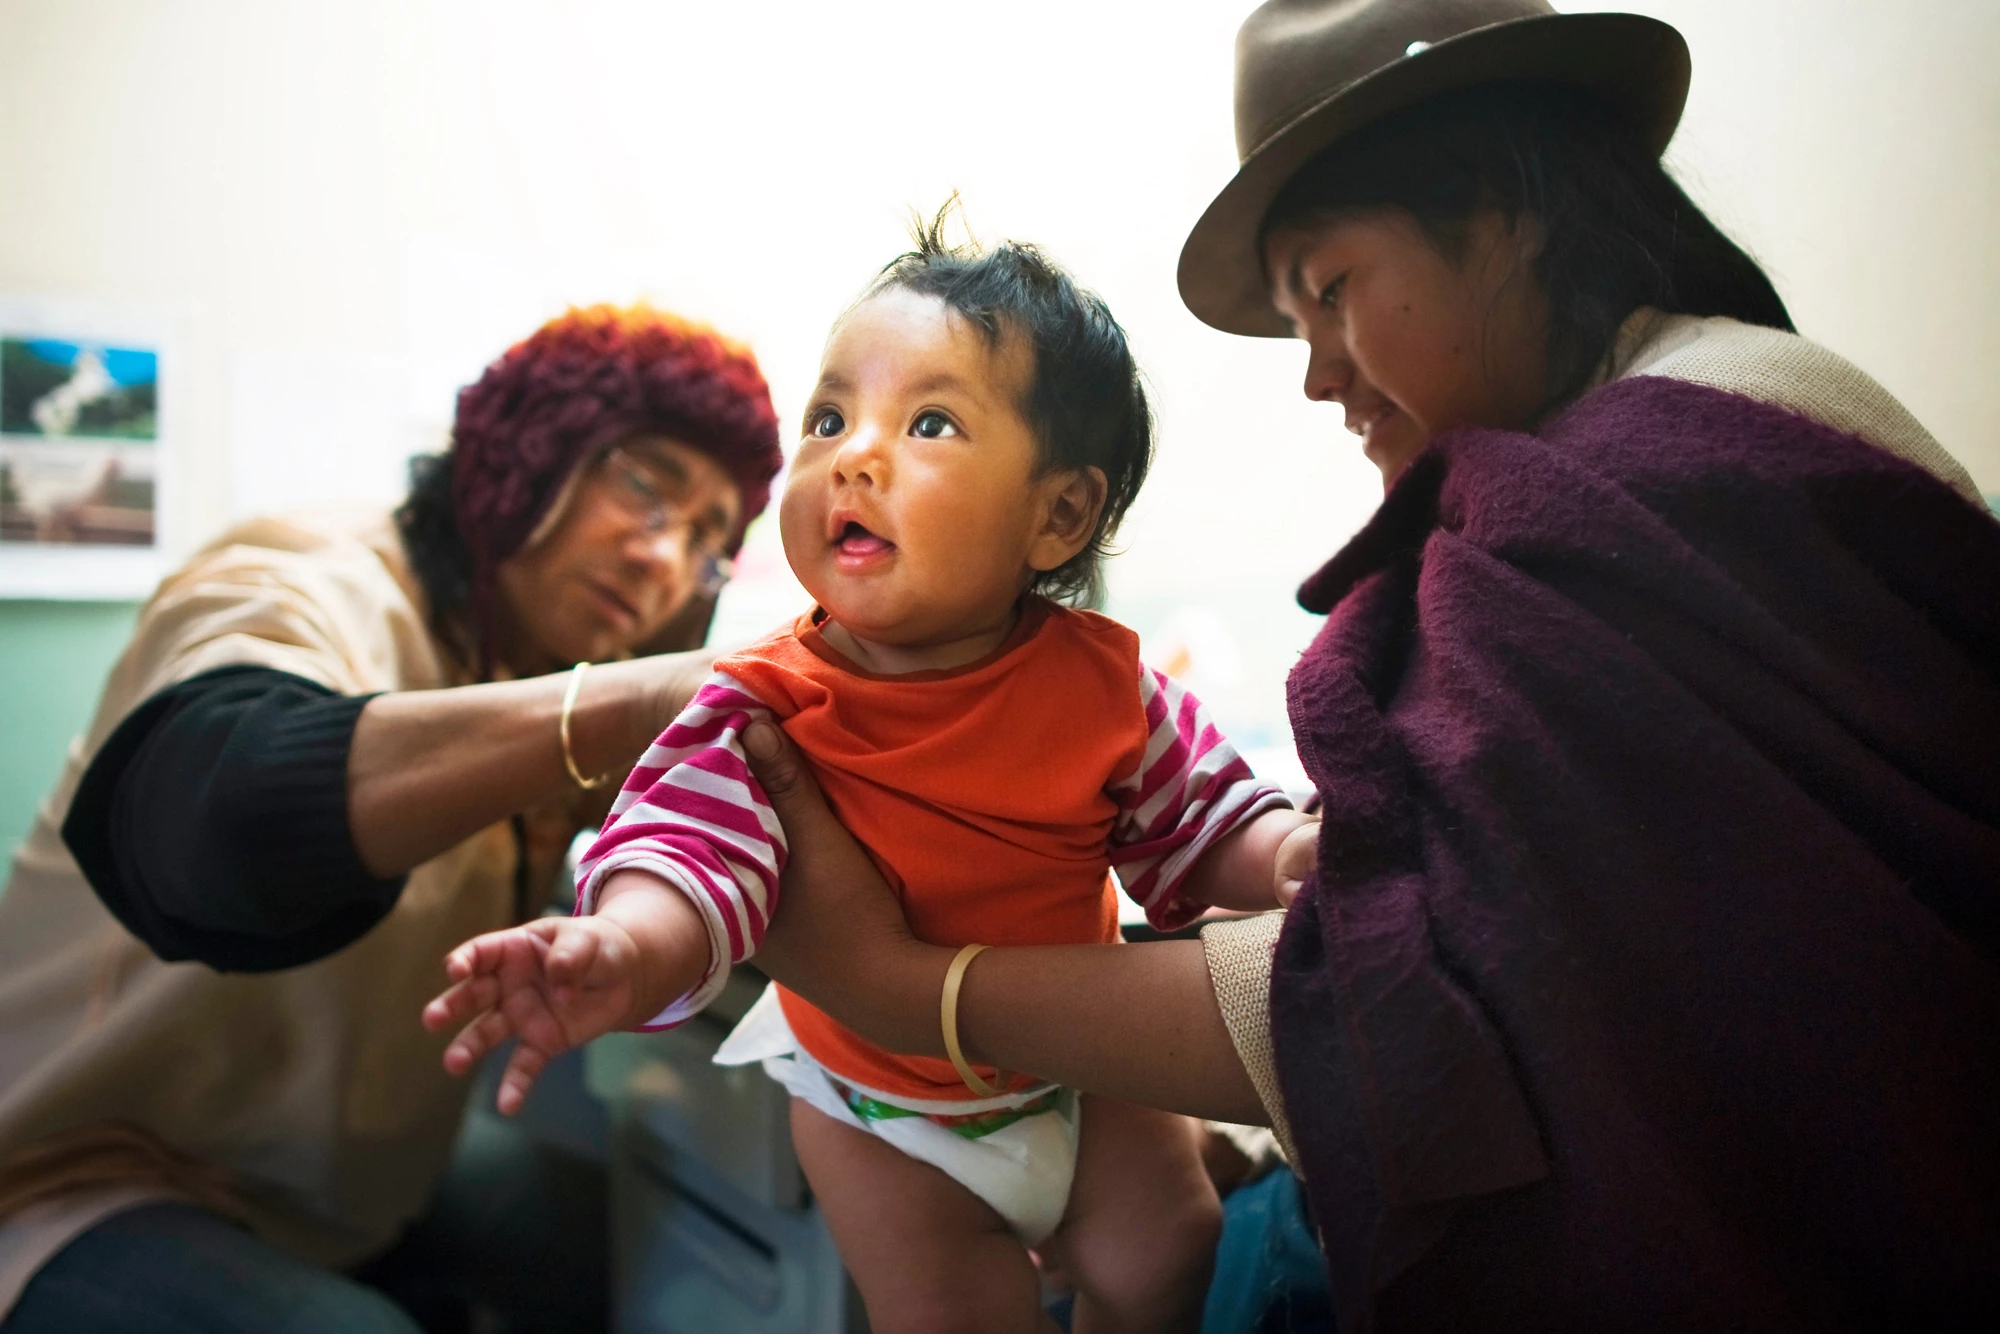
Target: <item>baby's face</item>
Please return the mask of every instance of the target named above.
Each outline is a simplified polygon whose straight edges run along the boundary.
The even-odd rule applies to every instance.
[[[947,643],[1002,622],[1042,561],[1055,554],[1045,535],[1045,487],[1036,477],[1037,443],[1018,406],[1032,370],[1032,349],[1012,334],[990,348],[980,330],[935,299],[894,288],[865,301],[840,322],[828,343],[779,512],[789,564],[809,592],[849,633],[881,644],[918,647]]]

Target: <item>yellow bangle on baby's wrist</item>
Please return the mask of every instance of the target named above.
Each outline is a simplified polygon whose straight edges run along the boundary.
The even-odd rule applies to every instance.
[[[959,1040],[957,1018],[958,998],[964,975],[972,959],[990,947],[982,944],[968,944],[959,951],[948,967],[941,996],[941,1029],[947,1055],[965,1086],[978,1097],[987,1098],[1000,1096],[1005,1092],[1006,1076],[999,1073],[999,1086],[991,1085],[980,1078],[966,1059]]]

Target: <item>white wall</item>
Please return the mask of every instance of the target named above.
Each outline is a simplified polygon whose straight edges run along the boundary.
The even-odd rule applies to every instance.
[[[1802,332],[1856,362],[1895,393],[1969,469],[1986,494],[2000,493],[2000,188],[2000,2],[1980,0],[1629,0],[1622,7],[1673,22],[1693,50],[1695,73],[1687,115],[1667,158],[1696,199],[1769,269]],[[1563,3],[1563,10],[1620,7]]]
[[[1130,330],[1158,391],[1162,452],[1114,573],[1115,607],[1152,639],[1189,642],[1231,725],[1253,742],[1282,740],[1281,677],[1315,623],[1289,604],[1290,588],[1367,516],[1379,488],[1333,412],[1299,397],[1300,349],[1209,332],[1179,307],[1171,275],[1186,227],[1233,166],[1228,89],[1233,31],[1248,5],[1017,0],[1013,3],[549,4],[175,0],[0,0],[0,292],[90,299],[189,319],[190,532],[203,536],[250,510],[342,498],[392,499],[406,454],[440,440],[457,384],[566,302],[649,298],[711,321],[756,345],[788,422],[802,406],[826,324],[875,267],[902,248],[904,213],[962,190],[976,230],[1040,241],[1105,294]],[[1982,0],[1907,0],[1891,7],[1832,0],[1634,0],[1682,26],[1696,52],[1694,99],[1674,159],[1700,197],[1771,267],[1805,331],[1857,360],[1906,400],[1991,491],[2000,491],[1996,249],[1984,233],[2000,214],[2000,7]],[[789,603],[773,532],[754,539],[745,589],[726,610],[729,629],[753,630]]]

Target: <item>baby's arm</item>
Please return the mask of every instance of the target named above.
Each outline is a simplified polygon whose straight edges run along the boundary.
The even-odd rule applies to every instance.
[[[1287,906],[1315,864],[1319,817],[1287,808],[1268,809],[1241,824],[1214,843],[1196,860],[1179,891],[1188,899],[1219,908],[1251,912]]]
[[[550,917],[469,940],[446,957],[446,969],[454,985],[424,1009],[425,1027],[440,1032],[459,1022],[466,1025],[443,1054],[447,1070],[460,1077],[511,1036],[520,1040],[499,1085],[495,1104],[507,1116],[516,1112],[550,1058],[614,1030],[634,1027],[692,989],[710,968],[710,947],[706,929],[692,902],[646,870],[623,870],[606,879],[595,915],[568,918]]]
[[[468,941],[446,960],[454,986],[427,1006],[423,1020],[435,1031],[466,1023],[444,1055],[447,1068],[460,1075],[510,1035],[522,1039],[499,1090],[500,1110],[512,1112],[551,1056],[616,1028],[667,1028],[699,1012],[726,984],[730,964],[754,953],[772,909],[786,852],[783,831],[744,759],[740,737],[753,719],[766,715],[761,705],[726,674],[716,673],[642,758],[615,801],[605,827],[579,864],[577,916],[542,920]]]
[[[1133,773],[1107,789],[1121,809],[1111,837],[1111,861],[1129,895],[1146,908],[1149,921],[1158,929],[1174,930],[1195,920],[1209,905],[1250,909],[1277,907],[1273,865],[1288,836],[1311,819],[1291,809],[1281,791],[1257,779],[1195,698],[1163,674],[1141,665],[1139,683],[1149,734],[1143,758]]]

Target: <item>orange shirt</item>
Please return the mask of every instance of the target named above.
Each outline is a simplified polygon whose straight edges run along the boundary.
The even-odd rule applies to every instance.
[[[1102,943],[1118,939],[1116,895],[1108,876],[1107,844],[1119,809],[1105,788],[1138,770],[1150,732],[1138,685],[1137,635],[1105,617],[1030,598],[1008,640],[985,659],[951,671],[880,677],[853,664],[829,644],[813,617],[715,664],[768,707],[808,759],[833,810],[871,855],[898,896],[916,936],[938,945]],[[973,1097],[945,1059],[894,1055],[868,1042],[798,996],[780,988],[783,1011],[802,1047],[829,1070],[868,1089],[919,1100],[968,1100]],[[1012,1087],[1031,1087],[1038,1081],[1021,1075]]]

